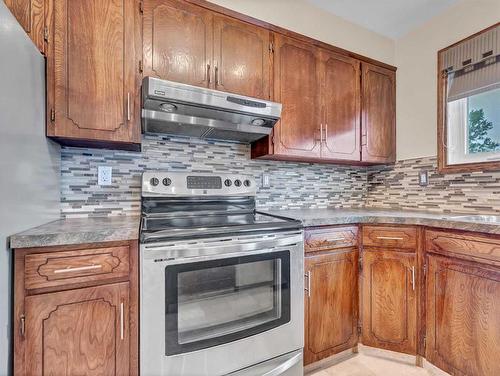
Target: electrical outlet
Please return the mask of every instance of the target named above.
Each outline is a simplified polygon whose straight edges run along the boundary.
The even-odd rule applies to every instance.
[[[427,186],[429,183],[428,172],[427,170],[423,170],[419,172],[419,185],[422,186]]]
[[[270,178],[269,174],[262,174],[262,187],[265,188],[269,188],[270,186]]]
[[[112,183],[112,167],[108,166],[98,166],[98,184],[102,186],[111,185]]]

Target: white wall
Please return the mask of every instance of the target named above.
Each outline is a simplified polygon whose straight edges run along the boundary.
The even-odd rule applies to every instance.
[[[393,40],[350,22],[344,19],[327,12],[303,0],[210,0],[211,2],[270,23],[299,33],[310,37],[372,58],[393,65],[395,61],[395,44]]]
[[[397,159],[404,159],[425,156],[433,156],[437,154],[436,134],[437,120],[437,51],[500,21],[500,0],[463,0],[421,26],[396,41],[397,91]]]

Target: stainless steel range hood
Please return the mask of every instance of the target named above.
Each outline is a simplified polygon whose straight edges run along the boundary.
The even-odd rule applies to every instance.
[[[250,143],[270,134],[273,127],[280,117],[282,104],[228,93],[149,77],[145,77],[142,86],[142,124],[144,133],[161,133],[219,140],[229,140]]]

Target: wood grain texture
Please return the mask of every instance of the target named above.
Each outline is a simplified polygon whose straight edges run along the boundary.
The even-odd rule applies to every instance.
[[[362,276],[362,343],[369,346],[416,355],[417,323],[417,295],[412,285],[412,267],[416,267],[416,259],[415,254],[364,248],[362,254],[363,271]]]
[[[221,15],[214,15],[214,88],[221,91],[270,100],[270,61],[271,57],[270,48],[270,34],[268,30]]]
[[[124,283],[27,297],[26,302],[26,348],[29,355],[26,360],[26,374],[71,375],[79,374],[94,375],[127,375],[129,370],[129,343],[128,320],[129,288],[128,283]],[[122,303],[124,308],[123,327],[121,317],[121,307]]]
[[[135,58],[137,18],[138,8],[135,0],[114,0],[105,2],[97,0],[82,1],[48,0],[49,18],[48,22],[50,43],[47,51],[48,87],[47,135],[52,137],[86,141],[90,140],[116,142],[118,146],[124,143],[140,143],[139,110],[136,106],[136,98],[139,94],[137,83],[137,67]],[[55,120],[51,121],[51,109],[55,110]]]
[[[443,231],[428,230],[426,233],[426,244],[425,242],[426,251],[454,257],[462,258],[468,260],[500,266],[500,238],[496,238],[491,236],[481,236],[476,234],[458,233]]]
[[[361,98],[360,89],[360,61],[352,58],[330,52],[326,50],[321,50],[322,71],[321,84],[322,93],[321,98],[324,111],[323,126],[323,143],[321,149],[321,159],[340,159],[356,161],[360,161],[361,155],[360,149],[361,145],[360,138],[360,102]]]
[[[25,289],[31,289],[47,288],[75,283],[103,281],[115,278],[128,277],[129,273],[129,246],[116,247],[95,249],[87,249],[68,251],[31,254],[27,255],[25,259]]]
[[[362,66],[362,99],[361,103],[362,119],[362,160],[367,162],[378,163],[394,163],[396,158],[396,99],[395,72],[375,65],[364,63]]]
[[[457,45],[499,26],[500,22],[495,24],[447,47],[438,51],[437,56],[438,63],[437,64],[437,141],[438,171],[440,174],[472,172],[477,171],[495,171],[500,170],[500,161],[494,161],[475,163],[467,163],[451,165],[447,164],[447,148],[446,144],[447,136],[447,129],[446,125],[447,121],[446,112],[446,100],[447,76],[443,74],[440,70],[443,54],[449,49],[457,46]]]
[[[274,100],[283,104],[281,119],[274,127],[274,153],[298,157],[321,157],[321,119],[320,102],[320,62],[317,48],[291,38],[276,34],[275,39],[274,70]]]
[[[500,374],[500,363],[497,358],[500,351],[500,270],[496,268],[488,268],[470,262],[430,255],[428,259],[427,300],[427,341],[426,358],[432,363],[454,375],[463,376],[491,376]]]
[[[144,75],[202,87],[211,87],[211,77],[213,73],[213,16],[212,12],[184,1],[172,0],[145,0],[143,18],[143,41]]]
[[[44,7],[44,0],[4,0],[6,5],[37,47],[41,53],[45,53],[44,28],[45,24]]]
[[[375,247],[396,248],[393,250],[398,251],[404,248],[404,252],[409,252],[408,250],[415,252],[417,244],[417,227],[393,226],[386,226],[388,225],[377,226],[363,225],[362,230],[363,246]]]
[[[343,227],[334,227],[324,226],[326,227],[311,228],[307,228],[304,233],[304,248],[306,253],[325,251],[342,248],[357,246],[358,230],[357,226]]]
[[[304,363],[308,364],[353,347],[357,344],[358,298],[357,286],[358,280],[358,251],[355,247],[313,256],[306,256],[305,261],[306,274],[312,278],[308,284],[306,277],[306,286],[310,285],[310,297],[306,292],[305,317],[305,336]]]

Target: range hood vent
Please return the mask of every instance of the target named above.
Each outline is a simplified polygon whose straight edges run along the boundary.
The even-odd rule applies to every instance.
[[[271,133],[273,127],[280,118],[282,105],[277,103],[184,84],[149,77],[145,77],[142,86],[142,127],[144,133],[159,133],[195,137],[207,139],[236,141],[246,143],[251,143]]]

